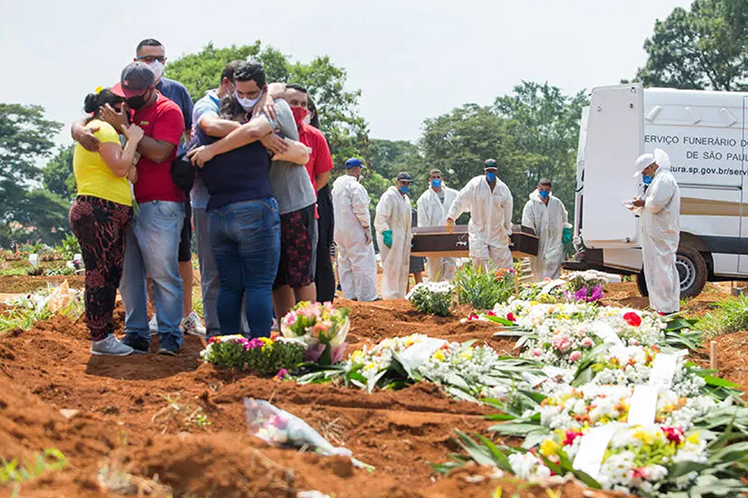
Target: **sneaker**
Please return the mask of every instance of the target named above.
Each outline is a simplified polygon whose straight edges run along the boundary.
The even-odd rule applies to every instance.
[[[279,324],[279,322],[277,318],[273,318],[273,320],[271,326],[271,331],[280,331]]]
[[[132,348],[134,353],[143,354],[148,354],[150,349],[150,343],[149,339],[143,338],[135,334],[126,334],[121,343]]]
[[[133,348],[117,340],[114,334],[110,334],[104,339],[93,342],[90,351],[91,355],[114,356],[126,356],[131,354],[135,351]]]
[[[206,329],[201,320],[193,310],[190,314],[181,321],[180,326],[185,334],[202,337],[205,337],[206,333]]]
[[[176,356],[179,354],[180,348],[172,338],[162,336],[160,346],[158,353],[162,355]]]
[[[157,316],[155,313],[148,324],[150,331],[151,336],[157,335],[158,333],[158,325]]]

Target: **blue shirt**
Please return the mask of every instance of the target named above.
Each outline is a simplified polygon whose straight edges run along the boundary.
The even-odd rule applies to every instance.
[[[208,143],[207,137],[199,126],[199,123],[202,117],[211,114],[218,116],[220,109],[221,98],[219,98],[216,90],[208,90],[204,96],[195,103],[191,120],[193,127],[193,138],[198,138],[198,143],[203,144]],[[192,209],[206,209],[208,204],[210,195],[199,174],[195,179],[190,195]]]
[[[184,117],[185,125],[185,130],[190,130],[192,126],[193,102],[186,88],[179,82],[163,77],[155,87],[163,96],[176,103],[181,110]],[[178,150],[178,154],[185,152],[185,146],[181,141]]]

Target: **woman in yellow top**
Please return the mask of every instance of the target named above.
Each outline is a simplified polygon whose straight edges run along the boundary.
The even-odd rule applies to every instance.
[[[70,225],[80,244],[86,269],[85,293],[86,319],[93,343],[90,352],[95,355],[125,356],[132,353],[133,349],[119,342],[113,333],[113,315],[116,293],[122,272],[125,244],[125,231],[133,216],[131,186],[127,176],[133,173],[137,146],[143,135],[143,130],[133,123],[121,130],[128,140],[123,150],[115,124],[108,122],[100,116],[100,110],[106,106],[120,112],[124,100],[107,89],[86,96],[84,110],[91,115],[86,125],[100,141],[98,152],[91,152],[76,143],[73,159],[74,172],[77,185],[77,197],[70,211],[69,218]]]

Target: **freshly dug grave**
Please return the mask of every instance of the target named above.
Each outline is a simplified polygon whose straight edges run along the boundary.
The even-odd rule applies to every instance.
[[[0,294],[18,294],[31,293],[48,287],[48,285],[57,285],[67,280],[71,288],[83,288],[85,284],[85,276],[81,275],[70,275],[64,276],[0,276]]]
[[[58,448],[68,459],[68,467],[21,486],[21,496],[78,497],[123,496],[115,491],[152,490],[152,496],[167,496],[158,483],[168,485],[176,496],[225,497],[295,497],[300,490],[318,490],[336,497],[489,497],[499,483],[508,497],[518,486],[509,478],[499,481],[488,479],[489,470],[467,467],[445,477],[433,475],[430,463],[444,462],[450,453],[460,450],[451,439],[454,430],[490,435],[484,415],[494,411],[480,405],[452,400],[435,385],[423,383],[399,391],[367,392],[330,385],[299,385],[221,369],[200,362],[198,355],[204,344],[197,338],[187,337],[179,357],[151,355],[120,358],[91,357],[85,324],[58,315],[26,332],[17,330],[0,337],[0,380],[6,387],[0,394],[0,458],[25,461],[47,448]],[[405,301],[359,303],[340,300],[339,305],[351,307],[350,350],[383,339],[417,332],[456,341],[478,338],[501,352],[511,352],[513,340],[492,338],[497,326],[481,322],[459,323],[460,316],[443,318],[420,315]],[[377,468],[372,473],[354,468],[346,458],[326,458],[293,450],[270,448],[247,433],[243,402],[244,397],[263,398],[301,418],[336,445],[346,445],[358,459]],[[560,497],[621,496],[589,491],[567,482]],[[720,373],[745,386],[736,354]],[[519,489],[521,497],[549,496],[543,489]],[[116,310],[117,329],[122,330],[123,309]]]

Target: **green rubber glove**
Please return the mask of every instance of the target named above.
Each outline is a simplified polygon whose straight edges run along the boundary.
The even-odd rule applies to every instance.
[[[383,243],[389,248],[391,248],[392,244],[392,231],[390,230],[386,230],[382,232],[383,238]]]
[[[565,244],[571,243],[572,239],[571,227],[564,227],[562,235],[562,243]]]

